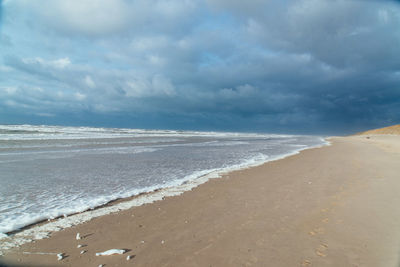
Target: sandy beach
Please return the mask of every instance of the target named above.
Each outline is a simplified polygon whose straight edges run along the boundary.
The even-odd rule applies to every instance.
[[[9,251],[0,258],[0,266],[107,266],[348,266],[399,266],[400,260],[400,136],[379,135],[331,138],[332,145],[303,151],[299,154],[256,167],[230,173],[219,179],[214,179],[182,195],[94,219],[90,222],[55,233],[50,238],[30,243]],[[126,249],[124,255],[98,256],[94,254],[110,249]],[[66,257],[58,262],[55,253],[63,252]],[[75,240],[78,232],[83,239]]]

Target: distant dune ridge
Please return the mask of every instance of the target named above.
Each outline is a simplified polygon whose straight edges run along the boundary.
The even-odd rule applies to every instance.
[[[395,125],[382,128],[370,130],[363,132],[357,133],[357,135],[366,135],[383,134],[387,134],[400,135],[400,124],[396,125]]]

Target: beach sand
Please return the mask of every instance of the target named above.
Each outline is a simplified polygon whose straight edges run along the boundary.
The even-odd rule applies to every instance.
[[[4,264],[15,266],[100,266],[184,266],[386,266],[400,266],[400,136],[383,136],[356,136],[331,139],[332,145],[303,151],[299,154],[256,167],[230,173],[219,179],[214,179],[182,195],[94,219],[87,223],[58,232],[53,233],[51,238],[27,244],[7,252],[0,260]],[[130,250],[123,255],[95,256],[95,253],[115,248]],[[23,254],[26,253],[65,253],[65,258],[58,262],[56,255]],[[75,238],[79,231],[81,240]],[[78,244],[86,245],[77,249]],[[129,255],[133,257],[129,260],[125,259]]]

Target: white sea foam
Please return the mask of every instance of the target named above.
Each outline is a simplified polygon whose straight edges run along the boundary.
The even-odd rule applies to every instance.
[[[129,154],[149,152],[154,152],[158,150],[157,148],[143,147],[118,147],[114,148],[104,148],[82,149],[71,149],[67,151],[65,150],[55,150],[35,151],[13,152],[8,152],[4,153],[0,152],[0,156],[5,156],[24,155],[24,156],[32,154],[56,154],[60,153],[65,154],[66,152],[71,153],[86,153],[84,154],[93,153],[110,153]]]
[[[153,131],[129,129],[113,129],[78,127],[29,126],[0,126],[0,178],[0,251],[35,240],[48,237],[52,232],[85,222],[99,216],[162,199],[166,196],[178,195],[224,173],[262,164],[262,163],[295,154],[304,149],[329,144],[321,138],[283,135],[166,131]],[[139,195],[147,192],[151,193],[115,205],[94,209],[116,199]],[[32,227],[9,236],[4,234],[24,227],[33,223],[51,218],[50,222]],[[12,142],[4,140],[4,135],[27,135],[12,138]],[[108,138],[109,141],[99,141],[99,137]],[[39,139],[32,137],[40,132]],[[65,214],[70,216],[54,219]]]
[[[208,136],[215,137],[248,137],[267,136],[266,134],[248,133],[216,132],[183,131],[167,130],[154,130],[114,128],[73,127],[51,126],[47,126],[43,125],[39,126],[31,125],[0,125],[0,140],[43,140],[66,139],[101,139],[123,137],[141,137],[145,136],[150,137],[189,137],[200,136],[204,137]],[[282,137],[286,137],[290,135],[274,134],[268,134],[268,136]]]
[[[294,151],[274,157],[270,157],[260,154],[253,158],[246,160],[239,164],[219,169],[202,170],[168,184],[163,190],[155,191],[159,186],[150,187],[145,190],[148,194],[142,195],[131,200],[122,202],[117,204],[76,214],[68,217],[64,217],[54,221],[40,225],[21,231],[12,236],[8,236],[4,234],[0,234],[0,255],[6,250],[13,248],[32,241],[47,238],[54,232],[89,221],[94,218],[145,204],[161,200],[166,197],[179,195],[186,191],[191,190],[201,184],[206,182],[210,179],[218,178],[222,175],[232,171],[261,165],[266,162],[281,159],[298,153],[307,148],[300,148]],[[324,144],[312,146],[318,147],[331,144],[329,142],[324,141]]]

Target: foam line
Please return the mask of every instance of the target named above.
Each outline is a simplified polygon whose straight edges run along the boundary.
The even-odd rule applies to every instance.
[[[50,237],[51,233],[90,221],[94,218],[117,212],[145,204],[150,203],[164,199],[165,197],[176,196],[191,190],[199,185],[204,183],[211,179],[218,178],[227,173],[238,170],[261,165],[267,162],[282,159],[289,156],[297,154],[302,150],[320,147],[331,144],[321,137],[323,144],[319,145],[299,148],[288,153],[273,157],[269,157],[261,155],[257,158],[251,159],[242,163],[225,168],[209,170],[205,170],[197,172],[180,180],[175,181],[178,185],[165,188],[161,190],[151,192],[147,194],[140,195],[130,200],[124,201],[117,204],[96,209],[61,218],[47,223],[35,226],[17,233],[11,236],[0,234],[0,256],[6,250],[17,247],[26,243]],[[154,190],[159,188],[152,188]]]

